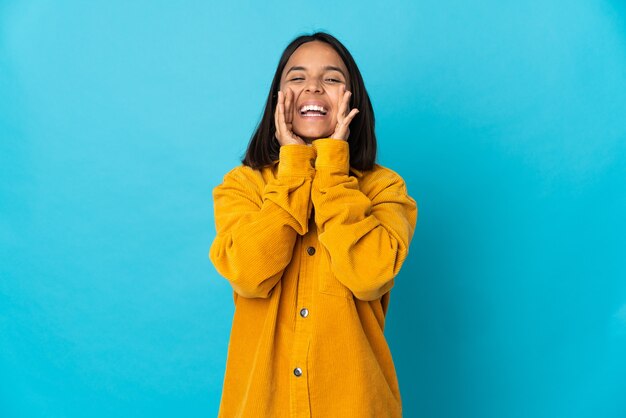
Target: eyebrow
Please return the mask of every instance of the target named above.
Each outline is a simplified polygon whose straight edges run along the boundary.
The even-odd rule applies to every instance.
[[[322,68],[326,71],[336,71],[340,72],[343,76],[343,77],[347,79],[347,77],[342,69],[336,66],[330,65],[328,65]],[[286,74],[290,73],[288,72],[299,70],[306,71],[306,68],[302,66],[293,66],[288,70]]]

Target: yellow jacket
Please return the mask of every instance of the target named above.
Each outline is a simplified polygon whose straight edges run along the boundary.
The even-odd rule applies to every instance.
[[[407,193],[405,182],[396,172],[377,164],[373,170],[362,172],[349,166],[349,142],[331,138],[313,140],[312,145],[293,144],[281,146],[275,165],[256,170],[242,164],[226,174],[222,183],[213,190],[216,236],[210,248],[209,257],[218,272],[232,284],[235,309],[228,350],[219,417],[265,418],[298,417],[349,418],[381,418],[402,416],[401,398],[392,357],[383,332],[391,288],[407,254],[417,220],[417,204]]]

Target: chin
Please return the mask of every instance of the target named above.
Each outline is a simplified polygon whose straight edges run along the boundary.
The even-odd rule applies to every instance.
[[[308,129],[310,130],[298,131],[294,130],[294,133],[300,137],[304,140],[309,142],[316,139],[329,137],[332,133],[327,132],[329,131],[318,130]]]

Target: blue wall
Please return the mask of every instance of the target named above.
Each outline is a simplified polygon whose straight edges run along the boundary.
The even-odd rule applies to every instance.
[[[231,287],[213,268],[207,256],[214,232],[211,190],[237,162],[258,120],[279,55],[293,36],[318,29],[330,31],[348,46],[360,66],[376,112],[381,162],[402,174],[419,206],[419,219],[410,254],[392,292],[386,332],[395,359],[406,417],[455,418],[549,417],[624,418],[626,414],[626,4],[621,1],[578,0],[484,1],[359,2],[218,4],[196,1],[177,6],[165,1],[60,2],[4,0],[0,8],[0,417],[215,416],[218,407],[233,309]]]

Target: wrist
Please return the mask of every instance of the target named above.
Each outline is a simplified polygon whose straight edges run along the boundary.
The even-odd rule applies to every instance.
[[[313,145],[316,151],[317,156],[315,162],[315,170],[329,170],[333,172],[348,174],[350,166],[350,162],[349,143],[344,140],[332,138],[323,138],[313,141]]]
[[[291,176],[306,177],[312,177],[315,171],[314,164],[316,155],[316,151],[314,147],[311,147],[304,144],[293,143],[280,146],[278,169],[278,177],[287,177]]]

